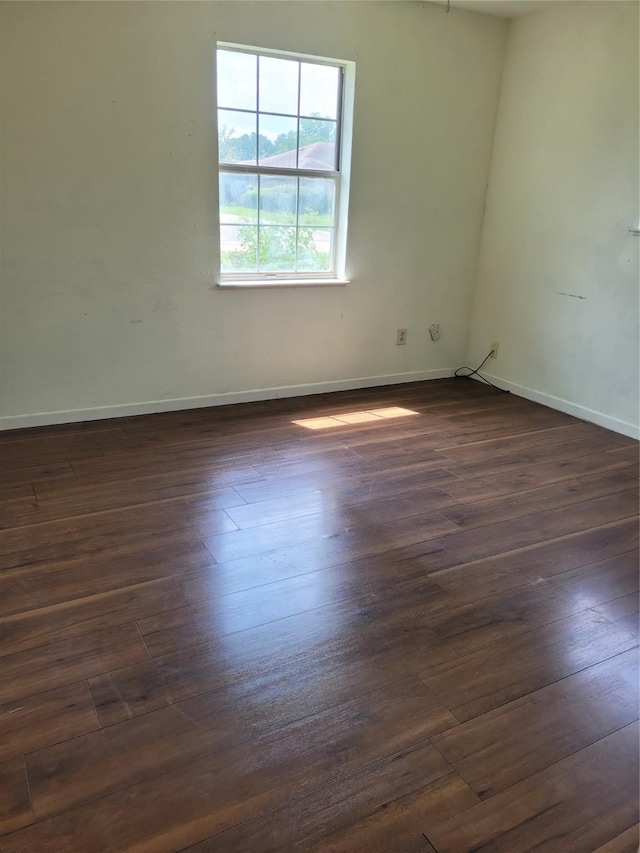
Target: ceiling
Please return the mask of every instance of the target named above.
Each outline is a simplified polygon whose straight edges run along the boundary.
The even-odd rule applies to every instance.
[[[451,9],[462,9],[507,18],[511,18],[569,1],[571,0],[450,0]],[[440,5],[447,5],[447,0],[431,0]]]

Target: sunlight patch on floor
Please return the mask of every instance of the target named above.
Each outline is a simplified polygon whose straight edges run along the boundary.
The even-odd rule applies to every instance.
[[[302,419],[291,421],[295,424],[311,430],[322,430],[352,424],[356,424],[410,416],[420,414],[415,411],[400,407],[388,407],[372,410],[347,413],[331,416]]]

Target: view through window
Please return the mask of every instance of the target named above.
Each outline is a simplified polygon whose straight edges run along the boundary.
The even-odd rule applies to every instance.
[[[340,186],[340,150],[343,67],[337,64],[284,55],[272,55],[231,47],[219,47],[217,54],[217,74],[221,269],[224,279],[284,278],[327,278],[335,275],[337,215]]]

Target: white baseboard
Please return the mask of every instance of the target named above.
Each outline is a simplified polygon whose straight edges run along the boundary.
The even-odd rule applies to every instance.
[[[0,417],[0,430],[5,430],[106,419],[249,402],[253,402],[347,390],[446,378],[451,377],[455,371],[451,368],[421,371],[412,371],[407,373],[318,382],[300,385],[282,386],[268,388],[191,397],[71,410],[46,412]]]
[[[511,382],[483,371],[483,376],[500,388],[507,390],[519,396],[603,427],[610,430],[635,439],[640,439],[640,426],[622,420],[571,402],[567,400]]]

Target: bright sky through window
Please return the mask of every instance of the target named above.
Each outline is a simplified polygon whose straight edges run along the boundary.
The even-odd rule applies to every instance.
[[[335,276],[340,180],[340,140],[343,69],[341,65],[284,55],[272,55],[225,47],[218,50],[217,72],[221,263],[222,276],[240,280],[248,278],[306,278]]]

